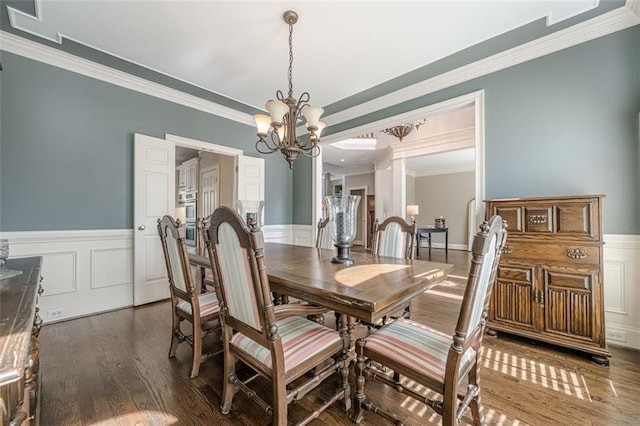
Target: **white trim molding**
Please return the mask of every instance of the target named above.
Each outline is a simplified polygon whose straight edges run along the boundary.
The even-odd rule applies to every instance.
[[[158,98],[218,116],[244,124],[254,126],[254,121],[251,115],[168,87],[76,56],[23,38],[4,31],[0,31],[0,44],[2,50],[69,71]]]
[[[637,303],[640,298],[640,235],[620,235],[610,234],[604,236],[604,287],[605,325],[608,344],[617,345],[640,349],[640,309]]]

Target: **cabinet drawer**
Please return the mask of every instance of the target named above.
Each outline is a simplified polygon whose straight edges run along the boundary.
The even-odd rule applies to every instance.
[[[589,246],[578,244],[573,245],[569,244],[560,244],[508,241],[504,248],[501,259],[504,261],[511,259],[520,259],[551,263],[556,262],[574,264],[589,264],[598,265],[600,262],[600,246]]]
[[[500,215],[508,224],[508,231],[510,235],[521,235],[533,238],[541,237],[543,238],[558,237],[581,240],[600,240],[600,221],[599,217],[600,199],[596,197],[587,197],[583,198],[563,199],[547,199],[527,200],[519,199],[495,201],[488,201],[487,217],[496,214]]]

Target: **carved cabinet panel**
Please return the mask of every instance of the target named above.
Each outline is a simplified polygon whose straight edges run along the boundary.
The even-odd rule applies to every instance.
[[[27,257],[7,260],[3,270],[11,272],[7,278],[0,279],[0,310],[2,317],[0,324],[0,425],[39,425],[39,349],[38,335],[42,321],[38,313],[37,300],[42,291],[40,271],[42,263],[42,257]]]
[[[587,352],[599,363],[608,364],[609,352],[606,347],[604,317],[602,262],[602,195],[588,196],[518,199],[501,199],[487,200],[487,218],[498,213],[507,221],[509,234],[504,248],[490,305],[489,320],[491,329],[520,335]]]

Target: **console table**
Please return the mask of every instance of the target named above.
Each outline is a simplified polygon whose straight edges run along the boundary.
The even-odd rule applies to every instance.
[[[9,278],[0,280],[0,311],[2,315],[0,327],[0,425],[37,425],[39,421],[39,399],[40,375],[38,371],[39,363],[39,345],[37,339],[42,321],[38,315],[37,300],[38,294],[42,292],[40,271],[43,257],[26,257],[28,258],[8,259],[3,268],[5,273],[10,271]]]
[[[429,254],[429,258],[431,255],[432,237],[432,233],[445,233],[445,258],[449,257],[448,256],[448,228],[419,228],[417,232],[417,239],[416,256],[419,257],[420,255],[420,248],[421,244],[422,234],[427,234]]]

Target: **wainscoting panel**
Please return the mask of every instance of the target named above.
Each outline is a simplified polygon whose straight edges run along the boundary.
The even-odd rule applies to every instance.
[[[133,302],[133,230],[92,230],[88,231],[61,231],[7,232],[0,234],[0,238],[8,238],[10,242],[10,257],[43,256],[43,286],[45,291],[39,301],[41,316],[45,322],[66,319],[131,306]],[[610,344],[632,347],[640,349],[640,310],[637,305],[640,295],[640,235],[605,235],[604,266],[605,311],[607,339]],[[265,241],[310,246],[314,245],[314,228],[310,225],[268,225],[263,228]]]
[[[110,248],[108,249],[93,249],[90,251],[91,255],[91,278],[90,287],[93,289],[123,285],[129,285],[132,283],[133,269],[133,248]],[[118,265],[118,268],[114,269],[113,265]]]
[[[604,262],[605,324],[608,344],[631,347],[640,349],[640,308],[637,303],[640,299],[640,235],[604,235]]]
[[[58,231],[12,232],[2,233],[2,238],[8,238],[10,242],[10,258],[16,257],[43,256],[42,283],[45,292],[39,298],[40,314],[45,323],[131,306],[133,299],[133,275],[132,271],[133,253],[133,232],[129,230],[92,230],[88,231]]]
[[[313,227],[309,225],[292,225],[292,233],[291,244],[295,245],[304,246],[309,246],[307,247],[315,246],[315,241],[313,237]]]
[[[79,273],[78,264],[78,251],[69,251],[49,252],[43,253],[43,277],[46,269],[48,277],[51,279],[51,285],[47,292],[52,295],[74,293],[78,291],[78,277]],[[13,243],[11,243],[10,250],[11,257],[13,257],[15,252]]]

